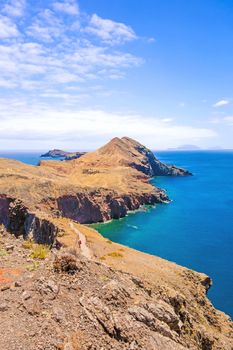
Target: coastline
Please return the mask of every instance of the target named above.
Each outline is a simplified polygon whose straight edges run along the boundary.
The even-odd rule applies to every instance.
[[[86,264],[85,273],[89,276],[91,266],[95,266],[95,272],[101,274],[105,268],[104,283],[111,284],[112,274],[117,274],[120,282],[127,277],[133,282],[137,289],[133,298],[131,296],[131,285],[122,293],[121,286],[118,292],[112,291],[109,301],[115,305],[115,295],[127,296],[127,302],[134,309],[123,308],[121,317],[129,318],[133,317],[143,328],[143,335],[148,343],[148,336],[162,337],[164,344],[170,344],[167,349],[179,348],[177,344],[192,345],[193,349],[205,349],[202,344],[212,349],[231,349],[231,334],[232,324],[228,316],[214,308],[206,295],[211,283],[210,277],[192,270],[154,255],[145,253],[114,242],[105,238],[93,229],[77,222],[98,221],[102,219],[126,217],[130,218],[132,213],[145,216],[150,214],[139,207],[142,203],[163,203],[165,192],[148,182],[153,181],[150,173],[154,169],[172,172],[174,176],[187,174],[183,169],[167,167],[154,158],[144,158],[151,154],[145,147],[131,140],[114,139],[107,145],[95,152],[85,155],[81,159],[68,162],[43,161],[39,167],[29,167],[14,161],[0,160],[3,196],[0,201],[0,217],[9,231],[16,235],[22,235],[24,239],[33,238],[34,242],[52,245],[52,255],[66,254],[75,256],[79,264]],[[174,329],[174,323],[165,325],[167,312],[177,321]],[[132,157],[124,142],[132,144],[132,152],[139,152],[138,157]],[[157,306],[162,313],[163,320],[159,319],[160,315],[150,308],[151,303]],[[77,244],[77,232],[81,232],[80,236],[84,249]],[[153,328],[149,320],[153,320],[153,324],[159,324],[163,328]],[[173,179],[172,183],[187,184],[191,181],[177,181]],[[12,192],[12,178],[17,184]],[[143,291],[143,297],[138,301],[139,291]],[[96,306],[91,305],[91,310],[96,314]],[[151,240],[141,236],[150,245]],[[166,208],[173,207],[165,205],[158,208]],[[131,208],[140,208],[130,213]],[[127,332],[127,326],[121,332]],[[145,159],[148,161],[145,168]],[[86,306],[81,303],[81,308]]]

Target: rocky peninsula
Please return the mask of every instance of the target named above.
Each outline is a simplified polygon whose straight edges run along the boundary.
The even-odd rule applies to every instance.
[[[204,274],[195,272],[162,259],[130,249],[105,239],[95,231],[83,224],[104,221],[125,216],[129,210],[135,210],[144,204],[169,203],[168,194],[163,190],[152,186],[149,181],[152,176],[191,176],[190,172],[180,168],[163,164],[145,146],[127,137],[114,139],[96,151],[85,154],[80,158],[62,162],[52,161],[41,161],[39,166],[30,166],[10,159],[0,159],[0,250],[0,312],[1,316],[0,331],[2,335],[0,341],[0,348],[7,350],[25,349],[78,350],[177,350],[191,349],[210,350],[233,350],[232,324],[228,316],[213,307],[206,295],[211,283],[210,278]]]
[[[85,154],[87,152],[69,152],[57,149],[52,149],[54,150],[50,150],[44,154],[41,155],[42,158],[64,158],[64,160],[70,160],[79,158]]]

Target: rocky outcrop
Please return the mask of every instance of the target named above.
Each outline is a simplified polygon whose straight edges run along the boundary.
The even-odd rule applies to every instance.
[[[76,251],[70,252],[66,249],[49,256],[43,261],[37,260],[30,264],[30,272],[25,257],[30,260],[30,252],[24,245],[20,239],[14,241],[12,236],[6,234],[1,242],[4,249],[13,244],[14,249],[6,258],[2,258],[0,270],[0,314],[1,318],[0,327],[0,348],[6,350],[16,350],[20,349],[35,350],[186,350],[231,350],[233,346],[230,321],[226,316],[216,311],[208,302],[205,296],[205,287],[201,284],[202,276],[197,273],[189,272],[189,279],[185,279],[185,274],[188,270],[164,261],[164,269],[169,264],[171,276],[164,280],[163,271],[158,268],[154,276],[160,275],[159,282],[136,276],[130,272],[126,273],[99,261],[87,260]],[[153,270],[154,266],[163,264],[154,258],[154,262],[146,272]],[[178,280],[175,285],[172,276]],[[198,301],[202,302],[199,306]]]
[[[54,150],[51,150],[46,153],[41,155],[41,157],[61,158],[64,158],[66,160],[78,159],[79,158],[85,154],[87,152],[69,152],[57,149],[52,149]]]
[[[24,239],[33,239],[37,243],[49,245],[53,245],[55,243],[58,229],[49,219],[42,218],[39,213],[37,214],[30,212],[28,208],[24,206],[22,202],[19,200],[0,195],[0,225],[3,224],[7,230],[16,236],[16,237],[23,236]]]
[[[10,160],[0,159],[0,222],[7,230],[0,228],[0,254],[1,259],[0,276],[0,349],[9,350],[23,349],[32,350],[172,350],[232,350],[232,324],[227,316],[215,309],[207,298],[206,293],[211,284],[210,278],[159,258],[136,251],[105,239],[90,228],[76,222],[89,223],[124,217],[128,211],[137,209],[144,204],[164,203],[169,200],[167,194],[162,190],[151,185],[149,181],[152,176],[183,176],[191,173],[174,166],[167,166],[154,157],[153,153],[137,142],[126,137],[121,139],[116,138],[98,150],[68,162],[42,161],[40,166],[34,167]],[[33,238],[35,242],[53,246],[52,253],[43,261],[34,255],[20,238]],[[61,247],[59,256],[54,257],[58,252],[54,249],[55,245]],[[14,235],[18,238],[12,243]]]
[[[154,153],[144,146],[137,142],[127,137],[124,137],[120,140],[125,143],[127,146],[130,145],[139,153],[142,158],[141,160],[141,164],[138,164],[138,160],[139,158],[137,155],[137,162],[133,162],[128,164],[133,167],[147,175],[151,177],[158,176],[187,176],[192,175],[189,171],[178,167],[174,165],[169,166],[165,164],[160,161],[155,157]]]
[[[149,205],[153,205],[157,203],[164,203],[169,200],[165,192],[161,190],[154,193],[135,194],[118,196],[117,193],[101,190],[88,193],[79,193],[74,196],[65,196],[59,197],[56,201],[56,205],[59,212],[62,216],[72,219],[80,223],[85,224],[107,221],[113,219],[118,219],[125,216],[128,211],[136,210],[140,208],[140,206],[145,204]]]
[[[85,152],[70,152],[72,153],[68,153],[65,157],[65,160],[70,160],[77,159],[81,157],[87,153]]]
[[[69,162],[41,161],[39,166],[31,166],[11,160],[0,160],[0,194],[19,200],[32,213],[39,211],[48,215],[61,215],[83,223],[91,223],[120,218],[126,215],[129,210],[139,209],[141,205],[148,204],[165,203],[169,201],[168,195],[162,190],[150,184],[149,180],[153,176],[180,176],[189,175],[189,172],[174,166],[169,166],[162,163],[155,157],[153,153],[144,146],[129,138],[125,137],[121,139],[115,138],[97,151],[85,154],[79,159],[70,160]],[[65,154],[55,149],[48,155],[56,156]],[[18,218],[19,222],[24,221],[22,209]],[[7,209],[2,208],[2,212]],[[11,185],[14,180],[14,186]]]
[[[145,204],[165,203],[169,201],[167,194],[162,190],[151,185],[149,181],[152,176],[180,176],[191,175],[188,171],[161,163],[148,148],[127,137],[113,139],[107,144],[94,152],[88,153],[79,158],[68,162],[46,161],[41,161],[39,166],[31,166],[11,160],[0,159],[0,194],[14,199],[14,209],[7,209],[6,201],[2,203],[2,208],[0,212],[4,219],[0,220],[4,223],[8,220],[7,225],[11,230],[20,234],[25,231],[25,226],[34,227],[41,226],[31,213],[30,220],[28,212],[32,213],[37,212],[68,217],[81,223],[91,223],[120,218],[126,215],[129,210],[134,210]],[[58,150],[52,150],[42,156],[67,156],[66,152]],[[14,221],[17,216],[18,224]],[[16,206],[16,199],[20,201]],[[8,210],[8,219],[6,214]]]
[[[155,156],[153,152],[138,142],[128,137],[121,138],[114,138],[107,144],[95,152],[94,153],[97,163],[110,164],[114,160],[115,164],[127,167],[133,168],[141,172],[150,177],[159,176],[185,176],[192,175],[189,171],[185,170],[174,165],[167,165],[158,160]],[[81,159],[87,163],[89,158],[91,159],[93,166],[95,163],[95,161],[91,155],[87,154],[85,158]]]

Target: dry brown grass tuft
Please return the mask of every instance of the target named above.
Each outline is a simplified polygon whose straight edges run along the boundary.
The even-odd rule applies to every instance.
[[[39,244],[34,244],[32,248],[32,253],[31,251],[30,257],[34,259],[45,259],[47,256],[49,252],[49,247],[47,245]]]
[[[119,258],[124,256],[120,253],[118,252],[112,252],[108,254],[107,255],[111,257],[114,257],[117,258],[115,257]]]

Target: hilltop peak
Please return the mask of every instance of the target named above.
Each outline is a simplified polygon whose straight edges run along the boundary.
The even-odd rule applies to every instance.
[[[120,138],[116,137],[111,140],[106,144],[94,152],[89,153],[82,157],[80,161],[82,164],[86,164],[86,166],[98,167],[99,166],[105,166],[113,168],[118,167],[124,167],[136,169],[137,171],[141,172],[150,177],[155,176],[162,176],[166,175],[179,176],[191,175],[187,170],[181,169],[177,167],[164,164],[157,159],[153,153],[146,147],[137,141],[129,137],[125,137]]]

